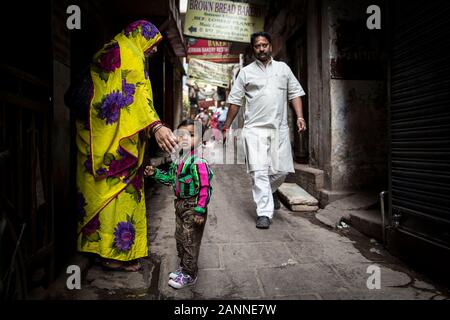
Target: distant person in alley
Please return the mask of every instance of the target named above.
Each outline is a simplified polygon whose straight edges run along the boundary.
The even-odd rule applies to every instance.
[[[220,104],[220,106],[217,111],[218,117],[218,128],[219,130],[223,130],[225,124],[226,118],[227,120],[228,108],[225,104],[225,101],[221,101]]]
[[[170,129],[162,125],[154,108],[151,84],[145,66],[145,59],[155,53],[162,36],[156,27],[148,21],[141,20],[133,23],[127,27],[95,55],[80,82],[74,82],[66,94],[66,103],[77,115],[76,127],[77,161],[77,176],[76,174],[78,223],[77,246],[78,251],[95,254],[103,267],[108,270],[137,271],[142,268],[139,259],[148,256],[146,207],[143,185],[143,162],[146,140],[150,134],[154,135],[160,147],[169,152],[177,146],[175,137]]]
[[[176,227],[175,236],[178,255],[180,263],[177,269],[169,274],[169,285],[176,289],[180,289],[195,284],[197,277],[199,252],[207,215],[207,207],[212,194],[211,182],[213,175],[206,160],[201,158],[202,129],[196,132],[196,128],[201,128],[200,122],[195,120],[188,119],[181,121],[176,133],[181,148],[178,160],[172,162],[168,172],[164,172],[152,166],[146,166],[145,175],[151,177],[157,182],[171,186],[176,197],[175,202]]]
[[[289,172],[294,172],[293,160],[289,135],[289,129],[287,121],[287,108],[289,100],[296,114],[296,122],[299,132],[306,131],[306,123],[303,117],[301,97],[306,94],[286,63],[273,60],[272,55],[272,42],[270,34],[262,31],[251,35],[251,42],[256,60],[241,70],[233,85],[227,101],[229,105],[228,115],[224,125],[225,134],[230,127],[240,108],[245,105],[244,126],[242,132],[247,165],[247,171],[251,174],[253,198],[257,207],[257,214],[256,227],[262,229],[269,229],[275,209],[279,209],[280,205],[276,193],[277,189],[284,181]]]

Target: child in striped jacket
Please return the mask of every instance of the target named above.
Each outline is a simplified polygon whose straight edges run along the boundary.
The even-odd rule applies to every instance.
[[[146,166],[145,175],[151,177],[158,182],[167,185],[171,185],[176,197],[175,202],[176,225],[175,238],[180,263],[177,269],[169,274],[169,285],[177,290],[194,284],[197,279],[198,268],[197,264],[201,241],[207,216],[207,206],[210,200],[212,192],[211,182],[213,174],[208,165],[207,161],[199,156],[201,148],[201,130],[196,130],[201,124],[197,121],[186,119],[178,127],[177,132],[178,142],[182,150],[178,159],[172,162],[168,172],[164,172],[152,166]]]

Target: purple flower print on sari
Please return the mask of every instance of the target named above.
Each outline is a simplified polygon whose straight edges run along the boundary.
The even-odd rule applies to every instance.
[[[143,167],[141,166],[137,172],[134,178],[132,179],[131,184],[134,188],[136,193],[137,193],[136,198],[137,202],[140,202],[141,200],[141,192],[143,185]]]
[[[124,78],[122,81],[122,89],[124,96],[124,102],[125,106],[127,106],[133,103],[134,99],[135,89],[135,85],[133,84],[126,83],[126,81]]]
[[[122,158],[123,158],[129,153],[127,152],[119,145],[119,146],[116,151],[117,154]]]
[[[92,173],[92,159],[89,153],[87,156],[87,158],[84,163],[85,170],[90,173]]]
[[[98,61],[98,63],[101,69],[106,72],[112,72],[115,70],[120,67],[121,63],[120,50],[119,46],[117,42],[114,42],[114,43],[105,48],[105,52],[101,55]]]
[[[115,232],[114,231],[115,239],[114,244],[116,248],[120,251],[121,251],[125,252],[130,250],[134,242],[135,236],[135,229],[132,223],[128,222],[121,222],[116,225]]]
[[[86,213],[84,208],[87,204],[84,196],[83,193],[79,192],[77,194],[77,216],[79,220],[83,220],[82,219]]]
[[[109,166],[108,177],[120,177],[127,176],[128,174],[129,169],[133,168],[137,163],[137,158],[127,153],[119,160],[111,160],[111,162]]]
[[[129,37],[130,33],[134,32],[139,27],[143,20],[139,20],[139,21],[134,22],[129,25],[125,28],[124,32],[127,37]]]
[[[142,29],[142,35],[148,40],[149,40],[153,38],[158,34],[159,30],[152,24],[148,22],[144,22],[141,27]]]
[[[106,119],[106,124],[112,124],[118,121],[119,117],[119,113],[120,109],[124,107],[123,100],[123,94],[117,91],[106,96],[106,98],[100,107],[99,113],[98,115],[100,119]]]
[[[123,79],[122,84],[122,92],[115,91],[105,96],[101,103],[94,105],[98,112],[98,117],[101,119],[106,119],[106,124],[112,124],[118,121],[121,109],[128,106],[132,104],[134,100],[135,89],[135,85],[127,83],[125,79]]]
[[[123,181],[127,186],[125,190],[125,192],[131,195],[137,203],[141,203],[140,202],[142,198],[143,180],[143,173],[144,169],[143,166],[142,166],[137,169],[137,171],[134,169],[130,170],[129,175],[125,177]]]
[[[99,176],[103,176],[107,174],[108,172],[109,171],[105,168],[101,167],[98,170],[97,168],[96,174]]]
[[[100,227],[99,214],[98,214],[93,218],[82,228],[82,232],[84,236],[90,236],[96,232],[99,228]]]
[[[149,40],[155,37],[159,32],[159,30],[151,23],[147,21],[143,20],[139,20],[139,21],[134,22],[129,25],[125,28],[124,32],[127,37],[129,37],[131,33],[135,32],[140,26],[141,30],[141,33],[144,37],[145,39]]]
[[[84,163],[85,170],[89,173],[92,174],[93,170],[92,159],[89,153],[87,156],[87,158]],[[107,172],[107,170],[105,168],[101,167],[100,168],[96,170],[96,174],[99,176],[105,175]]]
[[[112,153],[105,153],[103,160],[103,164],[108,168],[100,167],[96,172],[98,176],[106,176],[108,184],[114,185],[120,182],[120,178],[124,177],[123,183],[128,184],[127,177],[133,175],[136,170],[137,158],[128,152],[120,146],[116,149],[116,156]]]

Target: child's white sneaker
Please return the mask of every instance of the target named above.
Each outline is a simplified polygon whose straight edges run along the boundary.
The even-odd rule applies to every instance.
[[[177,266],[179,267],[174,271],[169,273],[169,279],[176,279],[176,277],[180,275],[182,273],[182,269],[181,266]]]
[[[195,284],[197,279],[197,277],[194,279],[190,276],[181,272],[175,279],[171,279],[169,280],[168,285],[175,289],[179,289],[187,287]]]

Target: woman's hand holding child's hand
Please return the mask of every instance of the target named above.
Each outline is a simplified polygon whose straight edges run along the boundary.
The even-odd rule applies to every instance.
[[[150,165],[148,166],[146,166],[144,173],[145,176],[153,176],[155,172],[155,167],[154,167]]]

